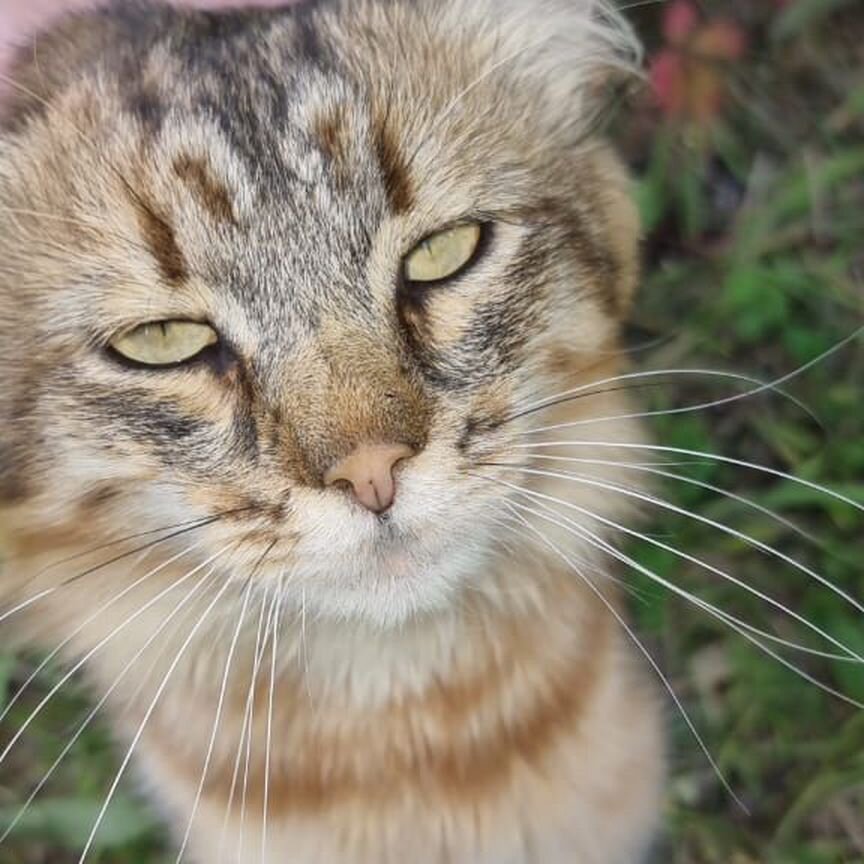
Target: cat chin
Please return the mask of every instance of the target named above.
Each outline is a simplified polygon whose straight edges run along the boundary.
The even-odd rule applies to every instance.
[[[488,558],[484,550],[476,548],[442,548],[436,551],[425,550],[420,554],[397,548],[390,554],[380,551],[376,554],[359,556],[352,561],[335,564],[330,568],[325,565],[300,566],[285,573],[283,580],[285,602],[310,619],[363,624],[386,629],[408,626],[414,621],[445,614],[454,608],[463,592],[475,583]]]

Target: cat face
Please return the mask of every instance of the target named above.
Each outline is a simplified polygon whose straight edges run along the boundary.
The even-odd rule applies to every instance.
[[[109,537],[214,519],[199,535],[202,554],[216,555],[227,577],[280,580],[319,613],[388,622],[450,602],[495,548],[508,490],[481,475],[481,466],[515,459],[516,414],[530,402],[580,384],[580,376],[613,354],[618,321],[632,291],[637,230],[621,173],[589,128],[603,67],[615,63],[626,37],[590,3],[544,3],[527,18],[521,4],[381,2],[330,3],[273,12],[202,13],[134,5],[71,20],[40,42],[41,67],[21,63],[0,149],[0,497],[20,531]]]

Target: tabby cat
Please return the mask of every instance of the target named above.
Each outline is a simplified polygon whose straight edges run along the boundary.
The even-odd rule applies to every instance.
[[[615,523],[629,517],[633,499],[598,489],[633,481],[617,463],[635,462],[644,436],[630,406],[618,336],[637,281],[638,224],[624,172],[597,132],[599,114],[620,81],[638,64],[638,45],[624,21],[598,0],[322,0],[280,10],[192,11],[149,2],[124,2],[62,20],[16,58],[0,136],[0,512],[8,556],[0,581],[5,636],[48,650],[85,675],[119,740],[121,776],[133,770],[172,830],[179,861],[279,864],[613,864],[643,860],[657,828],[664,773],[660,701],[633,645],[608,568]],[[539,453],[525,441],[573,442],[581,418],[594,420],[579,450],[585,484],[529,469]]]

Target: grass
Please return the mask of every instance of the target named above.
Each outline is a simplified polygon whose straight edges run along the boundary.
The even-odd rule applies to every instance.
[[[640,201],[647,224],[650,268],[636,317],[643,338],[669,340],[645,359],[651,367],[695,366],[738,371],[771,380],[795,369],[842,340],[864,322],[864,52],[864,8],[854,3],[801,1],[777,11],[768,3],[704,3],[704,20],[723,15],[737,21],[751,44],[745,60],[715,70],[726,92],[726,107],[707,129],[680,118],[630,117],[621,132],[630,152],[642,155]],[[642,630],[659,653],[726,776],[751,812],[746,816],[726,794],[681,721],[674,724],[670,836],[664,862],[795,862],[821,864],[864,861],[864,714],[819,691],[704,613],[640,581],[652,600],[634,608]],[[864,501],[864,352],[861,338],[786,385],[786,389],[812,409],[819,423],[783,397],[765,395],[702,412],[656,418],[654,437],[664,444],[719,453],[789,472]],[[820,539],[821,549],[765,516],[699,487],[670,483],[661,491],[681,506],[735,527],[811,567],[847,591],[864,596],[864,519],[854,509],[807,488],[728,465],[706,462],[675,470],[775,509]],[[652,535],[766,592],[862,653],[864,636],[860,613],[805,575],[704,524],[669,513],[656,513],[650,524]],[[730,613],[791,639],[815,646],[804,630],[747,593],[647,542],[630,550],[644,565]],[[864,700],[864,675],[859,667],[787,655],[813,675],[858,700]],[[727,396],[730,389],[695,380],[652,394],[660,409]],[[652,9],[639,23],[656,33],[657,11]]]
[[[649,368],[702,367],[776,378],[803,365],[864,324],[864,11],[859,0],[795,0],[784,5],[746,0],[706,0],[700,7],[704,27],[722,15],[734,21],[749,45],[736,63],[711,62],[710,70],[726,101],[709,122],[663,115],[646,95],[620,116],[615,133],[639,178],[639,200],[647,227],[647,273],[631,336],[636,364]],[[864,861],[864,713],[820,691],[705,614],[635,575],[643,600],[632,607],[647,646],[659,657],[725,775],[750,812],[746,815],[726,793],[683,723],[671,710],[672,756],[668,838],[658,860],[672,864],[850,864]],[[784,386],[814,413],[818,422],[788,399],[768,393],[710,410],[654,418],[653,437],[665,445],[717,453],[786,471],[864,500],[864,341],[859,339]],[[774,509],[820,540],[815,546],[787,525],[699,486],[669,480],[656,493],[706,518],[728,524],[818,571],[838,587],[864,598],[864,517],[854,509],[806,487],[727,464],[681,457],[688,464],[667,468]],[[810,577],[703,523],[658,509],[642,528],[654,538],[766,592],[864,654],[862,616]],[[47,790],[0,850],[1,864],[73,863],[117,764],[109,738],[98,723],[78,740]],[[41,776],[91,708],[86,693],[63,690],[0,768],[0,825],[18,810],[21,791]],[[645,540],[626,549],[644,566],[743,620],[814,647],[826,648],[798,625],[711,573]],[[126,788],[110,814],[91,862],[168,862],[153,815]],[[728,396],[736,389],[694,376],[645,393],[648,406],[659,410]],[[864,700],[864,675],[858,666],[785,653],[809,673],[853,698]],[[633,10],[634,21],[650,45],[649,57],[686,48],[664,45],[660,5]],[[15,690],[37,661],[20,657],[0,662],[0,696]],[[57,679],[47,673],[4,723],[7,738]]]

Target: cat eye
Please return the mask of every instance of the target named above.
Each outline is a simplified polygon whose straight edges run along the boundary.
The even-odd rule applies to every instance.
[[[110,343],[111,349],[125,359],[139,365],[150,367],[169,367],[194,360],[208,348],[215,345],[220,341],[215,330],[208,325],[189,321],[176,320],[148,323],[140,326],[113,339]]]
[[[466,268],[474,259],[480,247],[483,231],[482,226],[476,222],[452,227],[431,235],[421,242],[406,258],[404,264],[404,279],[410,283],[434,283],[454,277]]]

